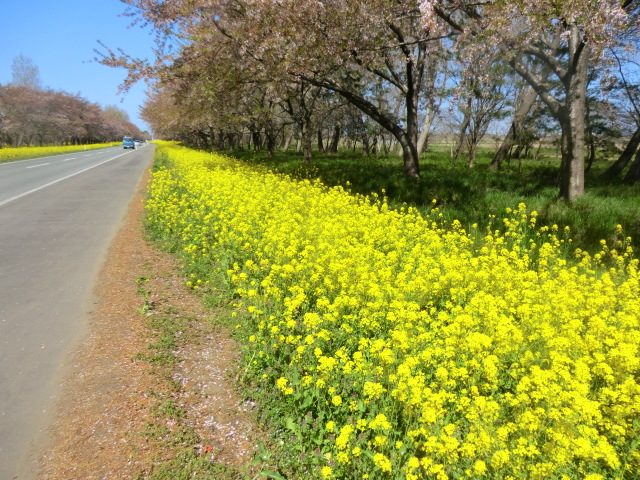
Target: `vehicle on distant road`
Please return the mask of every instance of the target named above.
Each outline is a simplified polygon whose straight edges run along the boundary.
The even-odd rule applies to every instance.
[[[123,148],[126,149],[128,148],[135,149],[136,147],[134,140],[132,137],[125,136],[124,138],[123,136]]]

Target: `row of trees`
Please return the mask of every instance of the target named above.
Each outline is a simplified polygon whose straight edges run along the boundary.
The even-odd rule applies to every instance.
[[[102,63],[129,69],[128,84],[145,77],[154,84],[142,114],[159,134],[184,137],[206,144],[233,145],[242,140],[238,132],[251,131],[253,143],[271,150],[279,144],[288,146],[291,133],[297,134],[308,161],[314,139],[331,150],[341,135],[387,149],[391,137],[402,151],[405,176],[420,176],[420,153],[427,142],[439,113],[457,111],[461,114],[455,150],[456,158],[466,143],[471,165],[476,147],[492,121],[511,115],[511,125],[491,167],[498,168],[508,153],[530,141],[533,125],[556,126],[562,159],[559,175],[561,197],[571,201],[583,193],[585,169],[599,138],[616,131],[634,137],[640,121],[636,108],[637,87],[625,74],[637,42],[638,1],[634,0],[576,0],[568,3],[551,0],[396,0],[124,0],[143,21],[155,27],[158,43],[158,56],[154,64],[108,50],[103,52]],[[629,146],[631,153],[609,176],[621,175],[640,144],[640,132]],[[639,181],[640,175],[627,172],[628,181]]]
[[[97,104],[88,101],[80,96],[61,91],[43,90],[9,84],[0,86],[0,146],[4,144],[16,147],[27,145],[57,145],[99,143],[121,140],[124,135],[131,135],[142,139],[144,134],[130,121],[126,112],[116,106],[108,106],[104,109]]]
[[[6,85],[0,84],[0,146],[5,145],[17,147],[24,145],[54,145],[100,143],[119,140],[125,135],[131,135],[142,139],[147,137],[130,121],[127,113],[116,106],[108,106],[104,108],[83,98],[79,95],[42,88],[37,67],[27,57],[19,56],[13,60],[13,81]]]

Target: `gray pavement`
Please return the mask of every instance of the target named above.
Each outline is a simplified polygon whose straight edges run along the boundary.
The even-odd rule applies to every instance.
[[[25,179],[13,173],[11,185],[0,191],[0,479],[32,479],[35,473],[36,459],[48,442],[47,432],[61,389],[61,383],[72,349],[87,333],[89,316],[94,301],[92,294],[96,278],[110,243],[117,231],[143,172],[151,166],[153,145],[125,153],[117,147],[94,153],[74,170],[51,168],[52,176],[46,177],[43,161],[19,162],[11,166],[12,173],[21,162],[23,168],[34,165],[30,170],[38,170],[39,179]],[[2,184],[4,166],[0,164],[0,189]]]

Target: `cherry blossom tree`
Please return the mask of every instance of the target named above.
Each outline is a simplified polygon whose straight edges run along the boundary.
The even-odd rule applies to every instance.
[[[301,80],[336,93],[358,108],[394,136],[402,147],[405,177],[416,177],[420,175],[418,144],[419,133],[418,106],[423,89],[427,68],[437,65],[431,59],[440,52],[441,44],[432,31],[421,23],[417,1],[391,2],[380,0],[351,0],[313,1],[285,0],[281,2],[252,2],[258,7],[254,13],[274,35],[258,37],[257,51],[276,59],[280,69]],[[402,99],[401,115],[376,102],[370,85],[378,85]]]
[[[572,201],[584,192],[586,91],[587,85],[587,71],[590,63],[599,61],[604,47],[617,42],[620,34],[637,20],[638,3],[634,0],[575,0],[570,2],[554,0],[514,0],[506,1],[490,0],[479,2],[468,0],[421,0],[420,5],[425,26],[432,28],[442,22],[460,33],[458,45],[470,58],[478,60],[500,51],[511,66],[531,87],[559,122],[562,130],[562,160],[560,172],[560,197]],[[560,90],[555,90],[545,76],[527,67],[533,58],[542,63],[561,84]]]
[[[152,128],[155,137],[169,140],[178,139],[181,130],[178,122],[183,118],[168,89],[155,89],[153,88],[148,91],[146,99],[141,109],[141,116]]]
[[[110,50],[103,52],[102,62],[111,66],[128,68],[130,83],[141,78],[156,78],[175,73],[174,61],[187,60],[195,66],[205,58],[222,60],[225,69],[216,68],[216,62],[207,62],[206,72],[213,77],[244,78],[249,72],[253,82],[269,81],[279,86],[295,83],[323,88],[339,95],[355,106],[392,134],[402,147],[406,177],[418,177],[420,173],[418,148],[419,130],[419,104],[427,69],[438,66],[432,60],[442,49],[438,36],[422,23],[417,1],[390,2],[386,0],[281,0],[277,2],[261,0],[126,0],[132,8],[131,14],[152,25],[158,34],[158,57],[155,62],[144,62]],[[402,99],[402,109],[400,115],[376,103],[369,86],[379,84]],[[169,53],[168,44],[177,46],[177,53]],[[279,89],[275,87],[274,94],[283,96]],[[228,62],[235,55],[236,62]]]
[[[0,86],[0,119],[2,120],[0,134],[0,143],[9,143],[16,147],[26,144],[72,144],[106,142],[120,139],[125,135],[133,135],[139,138],[145,138],[138,128],[126,119],[110,119],[99,105],[90,102],[77,94],[71,94],[63,91],[45,90],[9,84]]]
[[[324,89],[341,96],[393,135],[403,151],[405,176],[419,177],[420,115],[428,126],[431,115],[421,105],[434,105],[423,98],[431,94],[426,87],[443,64],[437,61],[445,47],[459,52],[477,70],[486,71],[480,84],[491,85],[490,65],[498,59],[508,64],[531,88],[524,105],[538,98],[561,126],[560,196],[571,201],[584,192],[586,89],[588,68],[600,60],[604,47],[621,41],[621,33],[637,20],[637,0],[483,0],[411,0],[392,2],[381,0],[123,0],[131,7],[130,14],[138,21],[153,25],[158,42],[155,62],[137,59],[107,49],[102,58],[104,64],[125,68],[130,72],[125,86],[141,78],[152,79],[165,89],[173,81],[191,84],[187,90],[205,104],[229,104],[232,94],[264,99],[263,105],[283,106],[293,92],[312,92],[305,85]],[[379,88],[401,100],[401,109],[389,108],[394,102],[378,103],[375,89]],[[250,94],[251,89],[265,93],[263,97]],[[304,128],[309,139],[313,128]],[[183,104],[193,104],[182,96]]]
[[[0,114],[3,119],[3,134],[6,140],[14,146],[18,147],[24,143],[30,143],[35,134],[33,123],[30,119],[34,118],[37,113],[41,97],[37,91],[24,86],[0,85]]]
[[[630,163],[632,163],[623,179],[623,183],[631,184],[640,182],[640,155],[638,151],[640,144],[640,78],[638,78],[638,63],[636,59],[638,54],[638,50],[616,51],[611,48],[610,55],[618,71],[618,80],[612,87],[609,98],[620,107],[616,110],[618,118],[621,118],[628,128],[632,126],[633,130],[627,133],[630,135],[627,144],[618,158],[602,175],[603,179],[612,180],[620,176]]]

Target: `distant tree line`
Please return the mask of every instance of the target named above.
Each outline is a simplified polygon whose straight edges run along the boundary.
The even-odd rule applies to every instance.
[[[13,81],[5,85],[0,84],[0,146],[31,146],[100,143],[120,140],[125,134],[142,139],[148,136],[130,121],[127,113],[116,106],[102,107],[85,99],[78,94],[41,88],[38,71],[28,57],[18,56],[13,63]]]

